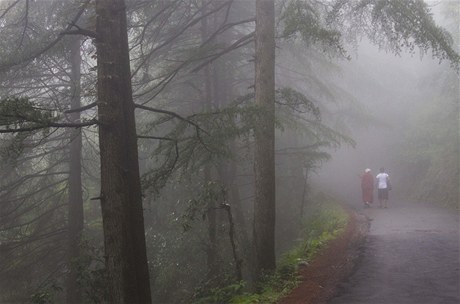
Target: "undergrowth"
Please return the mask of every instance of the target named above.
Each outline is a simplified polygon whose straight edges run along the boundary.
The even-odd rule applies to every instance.
[[[305,221],[305,225],[302,231],[300,241],[292,249],[285,253],[278,259],[277,268],[274,274],[268,275],[263,278],[259,284],[256,293],[249,292],[246,282],[242,281],[225,287],[212,290],[209,296],[198,300],[193,303],[197,304],[218,303],[245,304],[261,303],[266,304],[277,303],[281,298],[287,295],[297,286],[299,281],[298,272],[299,265],[311,262],[314,258],[316,253],[329,241],[337,237],[344,229],[348,221],[348,216],[344,209],[335,201],[331,198],[322,195],[317,199],[318,203],[309,212],[310,216]]]

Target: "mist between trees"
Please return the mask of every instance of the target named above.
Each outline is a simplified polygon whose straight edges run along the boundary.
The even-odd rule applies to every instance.
[[[425,2],[419,0],[315,1],[300,0],[270,1],[215,0],[187,1],[85,0],[63,1],[1,0],[0,5],[0,155],[0,303],[194,303],[210,294],[213,290],[241,282],[255,292],[265,275],[275,271],[277,258],[294,243],[306,221],[312,195],[318,187],[332,193],[352,191],[354,181],[344,180],[344,173],[389,163],[402,194],[451,206],[458,202],[459,163],[458,118],[459,11],[457,1]]]

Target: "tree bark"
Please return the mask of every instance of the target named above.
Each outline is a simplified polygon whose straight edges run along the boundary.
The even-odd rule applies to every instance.
[[[98,75],[97,81],[98,97],[99,138],[101,167],[101,202],[103,222],[106,265],[109,282],[109,303],[151,303],[151,299],[146,249],[140,179],[139,172],[138,153],[130,70],[127,30],[126,9],[124,0],[96,0],[97,61]]]
[[[217,224],[216,203],[213,199],[209,199],[207,206],[207,227],[208,241],[206,253],[207,257],[207,279],[210,281],[216,278],[219,273],[218,256]],[[212,62],[204,67],[203,72],[203,111],[211,111],[213,102],[212,77],[215,77],[212,67]],[[208,17],[204,17],[201,21],[201,38],[204,42],[208,38],[209,30],[209,22]],[[212,164],[208,163],[204,165],[204,182],[207,184],[212,181]],[[206,15],[208,11],[206,8],[206,2],[202,3],[202,15]]]
[[[256,278],[264,273],[274,270],[276,265],[275,258],[275,173],[274,146],[274,121],[275,81],[274,77],[275,57],[274,24],[274,0],[256,0],[256,26],[255,49],[255,102],[261,109],[255,129],[255,158],[254,163],[255,185],[254,220],[255,266]]]
[[[82,136],[80,128],[69,130],[70,136],[70,157],[69,194],[68,226],[69,240],[68,258],[69,272],[67,279],[67,304],[74,304],[82,303],[82,295],[78,283],[78,268],[76,264],[80,255],[80,246],[84,219],[82,189],[81,166]],[[81,96],[81,90],[80,86],[81,76],[81,62],[80,47],[81,37],[72,39],[71,45],[71,109],[76,109],[80,108]],[[71,123],[76,123],[80,122],[80,112],[74,112],[69,116]]]

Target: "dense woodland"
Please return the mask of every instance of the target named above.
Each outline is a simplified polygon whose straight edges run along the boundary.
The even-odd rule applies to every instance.
[[[419,200],[430,200],[454,208],[458,202],[459,160],[458,123],[459,13],[457,1],[440,1],[435,21],[431,4],[420,0],[255,0],[1,0],[0,9],[0,303],[213,303],[210,295],[229,286],[235,292],[260,292],[260,283],[276,270],[280,255],[294,243],[310,215],[315,189],[309,177],[331,158],[331,151],[359,144],[359,130],[403,119],[405,124],[393,135],[394,148],[386,156],[400,167],[400,187]],[[366,69],[354,64],[355,53],[364,40],[393,56],[410,55],[433,60],[426,75],[413,91],[412,111],[400,113],[405,116],[382,121],[362,103],[377,85],[372,78],[380,68]],[[360,85],[360,91],[349,91],[349,81]],[[356,76],[344,80],[347,72]]]

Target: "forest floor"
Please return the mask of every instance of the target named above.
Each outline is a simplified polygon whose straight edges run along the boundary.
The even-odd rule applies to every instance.
[[[297,288],[279,304],[439,304],[460,304],[460,218],[458,212],[418,203],[410,203],[402,200],[392,199],[388,209],[381,209],[376,207],[361,209],[351,213],[350,221],[344,233],[338,238],[329,243],[319,254],[310,265],[301,270],[302,280]]]

